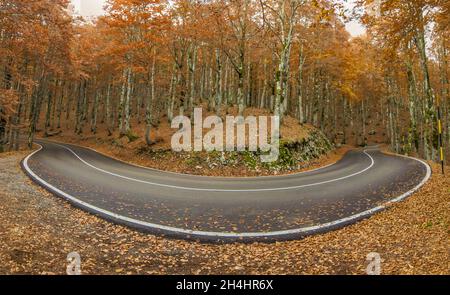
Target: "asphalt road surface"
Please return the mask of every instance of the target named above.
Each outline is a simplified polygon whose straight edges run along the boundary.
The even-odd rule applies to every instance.
[[[131,165],[108,157],[86,148],[72,145],[38,140],[42,148],[23,160],[22,165],[27,174],[36,182],[51,192],[67,200],[76,206],[110,221],[145,231],[166,236],[210,242],[235,242],[270,241],[296,239],[312,234],[328,231],[356,222],[382,210],[390,203],[401,201],[418,189],[427,181],[431,173],[429,166],[420,160],[383,154],[376,148],[350,151],[336,164],[308,172],[284,176],[245,178],[227,178],[194,176],[160,171]]]

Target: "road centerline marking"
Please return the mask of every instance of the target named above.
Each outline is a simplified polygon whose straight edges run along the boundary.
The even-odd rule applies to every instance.
[[[314,183],[302,185],[285,187],[277,188],[255,189],[223,189],[201,188],[188,187],[165,184],[158,183],[134,178],[111,172],[100,168],[93,165],[85,160],[74,151],[68,147],[56,143],[52,143],[65,149],[70,152],[83,163],[88,166],[96,170],[109,175],[128,180],[145,184],[167,188],[194,191],[219,192],[258,192],[277,191],[292,190],[321,185],[335,182],[343,180],[362,174],[371,169],[374,165],[375,161],[371,155],[367,153],[367,149],[362,152],[370,159],[371,163],[368,167],[357,172],[349,175],[325,181]]]

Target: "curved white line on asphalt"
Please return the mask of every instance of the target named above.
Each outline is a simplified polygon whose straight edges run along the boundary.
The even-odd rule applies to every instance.
[[[113,159],[124,164],[132,166],[150,171],[177,175],[184,176],[194,176],[198,178],[206,178],[223,180],[262,179],[267,179],[272,178],[274,179],[288,176],[290,177],[319,171],[332,166],[338,163],[338,161],[313,169],[289,174],[281,175],[270,175],[256,176],[248,177],[250,176],[240,177],[214,176],[202,175],[194,175],[185,173],[181,173],[172,171],[162,170],[154,168],[144,166],[133,163],[127,162],[111,155],[98,151],[93,148],[72,143],[67,145],[69,145],[78,147],[83,149],[87,149],[92,151],[105,157]],[[52,140],[38,139],[42,141],[57,145],[63,145],[66,143],[56,140]]]
[[[426,175],[422,181],[414,188],[398,197],[384,204],[357,214],[330,222],[314,226],[288,230],[268,232],[252,232],[244,233],[222,232],[215,232],[191,230],[162,225],[146,222],[121,215],[102,209],[80,200],[60,190],[47,182],[35,174],[28,166],[28,160],[43,148],[41,145],[40,148],[32,153],[24,159],[23,164],[24,168],[29,174],[43,185],[64,197],[68,200],[80,206],[88,209],[96,213],[103,214],[119,221],[147,228],[148,229],[160,230],[172,233],[207,237],[210,238],[263,238],[310,233],[333,228],[354,221],[368,217],[384,209],[391,204],[399,202],[411,195],[424,185],[431,176],[431,170],[430,166],[421,160],[406,156],[402,156],[422,163],[426,168]]]
[[[67,150],[77,157],[81,162],[90,167],[96,170],[109,175],[140,183],[156,186],[175,189],[194,191],[221,192],[254,192],[277,191],[290,190],[326,184],[339,181],[353,177],[363,173],[367,171],[373,167],[375,162],[373,158],[365,150],[364,153],[371,161],[371,164],[366,168],[353,174],[338,178],[321,182],[314,183],[296,186],[278,188],[256,189],[221,189],[199,188],[187,187],[165,184],[157,183],[138,179],[114,173],[97,167],[89,163],[82,158],[71,149],[63,145],[55,144]]]

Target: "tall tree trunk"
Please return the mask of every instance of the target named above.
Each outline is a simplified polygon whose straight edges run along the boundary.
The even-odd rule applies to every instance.
[[[176,63],[173,68],[173,71],[170,85],[169,96],[169,101],[167,111],[168,122],[171,123],[174,117],[174,111],[176,94],[177,76],[178,75],[176,70],[177,68]]]
[[[397,146],[395,129],[394,124],[393,113],[392,108],[393,110],[393,100],[391,97],[389,100],[388,114],[389,120],[389,127],[391,143],[391,148],[392,150],[396,150],[396,146]]]
[[[409,100],[410,125],[410,129],[408,135],[408,148],[410,152],[414,152],[418,151],[419,147],[419,141],[417,129],[417,112],[416,108],[417,102],[417,96],[416,81],[411,62],[407,61],[406,63],[407,73]]]
[[[241,69],[243,69],[238,72],[238,82],[237,97],[238,111],[238,115],[243,117],[245,108],[244,93],[244,83],[243,64],[241,68]]]
[[[366,117],[365,100],[366,99],[362,98],[361,105],[361,109],[362,127],[361,144],[362,146],[366,146],[367,145],[366,130]]]
[[[95,134],[97,133],[97,127],[98,109],[100,92],[97,88],[94,100],[94,102],[91,117],[91,132]]]
[[[263,69],[263,74],[262,91],[261,93],[259,107],[261,108],[265,108],[266,106],[266,93],[268,85],[267,84],[267,62],[268,61],[264,60]]]
[[[303,48],[303,43],[300,47],[299,64],[297,80],[297,86],[298,108],[297,113],[298,119],[301,124],[305,123],[305,119],[303,107],[303,88],[302,90],[303,84],[303,69],[306,59],[306,57],[304,57]]]
[[[83,116],[83,104],[85,100],[86,102],[86,80],[84,79],[80,82],[78,94],[78,99],[76,115],[76,124],[75,133],[79,135],[82,134],[83,130],[83,121],[84,123]]]
[[[343,140],[342,144],[347,144],[347,99],[343,96],[342,95],[343,107],[343,113],[342,118],[343,116]]]
[[[247,69],[247,77],[246,86],[247,84],[246,91],[245,105],[248,106],[253,106],[252,103],[252,71],[251,62],[248,62]]]
[[[205,79],[206,77],[205,70],[205,66],[203,65],[202,64],[201,70],[201,74],[200,85],[199,94],[200,102],[203,102],[204,98]]]
[[[446,47],[446,36],[442,33],[440,43],[438,58],[439,56],[439,64],[441,87],[441,107],[444,113],[443,115],[444,119],[443,122],[444,126],[442,126],[444,135],[446,135],[447,141],[445,141],[450,147],[450,86],[448,74],[448,50]],[[445,125],[447,126],[446,130],[445,132]]]
[[[89,81],[85,80],[84,92],[82,106],[82,120],[83,122],[87,122],[88,112],[88,106],[89,102],[88,95],[88,88],[87,84],[88,82]]]
[[[141,115],[142,101],[142,97],[139,92],[138,94],[137,92],[136,99],[136,117],[138,124],[141,124]]]
[[[217,65],[216,72],[216,107],[216,115],[219,116],[221,115],[222,97],[222,63],[219,49],[216,49],[215,54],[216,52],[216,67]]]
[[[112,118],[111,117],[111,82],[108,82],[106,97],[105,107],[106,117],[106,124],[108,135],[109,136],[113,135],[112,134],[111,125]]]
[[[125,68],[123,71],[121,92],[119,104],[118,113],[119,131],[121,136],[123,135],[124,117],[125,101],[127,93],[127,84],[129,73],[129,68]]]
[[[48,128],[51,126],[50,119],[51,119],[51,115],[53,103],[53,97],[52,90],[49,90],[47,96],[47,107],[45,120],[44,129],[44,136],[47,137],[49,136]]]
[[[130,68],[128,71],[127,85],[128,84],[126,97],[125,106],[125,120],[124,125],[125,131],[124,129],[124,134],[130,134],[131,130],[130,120],[131,118],[131,103],[132,95],[133,89],[132,91],[133,83],[133,74]]]
[[[16,116],[15,121],[16,126],[21,124],[21,116],[22,115],[25,103],[25,95],[19,91],[20,95],[20,99]],[[14,142],[14,150],[17,151],[19,150],[20,140],[20,130],[18,127],[16,130]]]
[[[189,113],[193,112],[194,105],[196,92],[195,86],[196,78],[195,80],[195,75],[197,60],[197,51],[198,49],[196,45],[193,45],[189,55],[188,56],[189,75],[190,83],[189,104],[188,103]]]
[[[209,85],[208,90],[209,88],[208,94],[209,92],[208,99],[208,111],[212,111],[215,110],[216,106],[215,91],[212,89],[216,88],[214,87],[213,78],[213,69],[214,68],[210,67],[209,72]]]
[[[426,51],[426,44],[425,37],[424,28],[420,28],[416,33],[414,40],[419,53],[420,63],[422,71],[424,87],[425,96],[425,100],[423,113],[424,117],[424,148],[425,158],[429,161],[432,157],[434,147],[433,144],[433,120],[436,116],[435,117],[434,102],[434,95],[431,86],[428,65],[428,59]],[[422,14],[419,15],[422,17]]]
[[[152,110],[153,102],[155,99],[155,79],[156,55],[153,60],[153,61],[150,78],[150,95],[147,95],[146,110],[146,124],[145,137],[146,143],[149,147],[152,143],[151,138],[150,136],[152,124]]]
[[[65,81],[62,81],[61,84],[61,92],[59,98],[57,109],[57,129],[59,129],[61,128],[61,124],[62,108],[65,92]]]

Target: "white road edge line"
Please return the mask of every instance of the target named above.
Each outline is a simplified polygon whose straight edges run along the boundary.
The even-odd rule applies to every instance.
[[[291,190],[320,185],[326,184],[339,181],[353,177],[363,173],[367,171],[373,167],[375,162],[373,158],[369,155],[365,149],[364,154],[370,159],[371,163],[369,166],[364,169],[353,174],[338,178],[321,182],[314,183],[296,186],[276,188],[258,189],[223,189],[201,188],[186,187],[152,182],[133,178],[111,172],[97,167],[89,163],[82,158],[71,149],[63,145],[55,144],[69,151],[83,163],[88,166],[96,170],[109,175],[140,183],[156,186],[175,189],[194,191],[219,192],[257,192],[276,191]]]
[[[302,234],[323,230],[341,225],[352,221],[361,219],[369,216],[384,209],[391,204],[399,202],[410,196],[424,185],[428,181],[431,176],[431,169],[429,165],[423,161],[412,157],[401,156],[412,159],[421,163],[426,167],[427,172],[425,177],[416,187],[396,198],[384,204],[363,212],[344,218],[334,221],[314,226],[288,230],[268,232],[255,232],[243,233],[221,232],[213,232],[190,230],[167,226],[141,221],[114,213],[100,208],[80,200],[62,191],[48,183],[33,172],[28,165],[28,160],[43,148],[40,144],[40,148],[29,155],[24,159],[23,164],[26,171],[43,185],[63,196],[70,201],[81,206],[89,209],[96,213],[104,214],[120,221],[145,227],[145,228],[161,230],[178,234],[201,236],[212,238],[264,238],[289,235]]]

